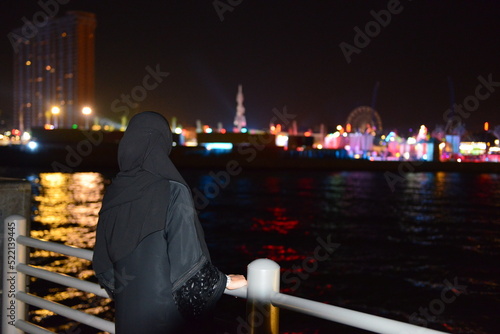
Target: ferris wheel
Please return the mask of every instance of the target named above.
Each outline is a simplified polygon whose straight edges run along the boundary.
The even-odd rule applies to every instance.
[[[372,108],[368,106],[360,106],[353,110],[349,115],[347,119],[346,123],[350,125],[352,132],[359,132],[363,133],[370,132],[381,132],[382,128],[382,122],[380,116],[377,111]]]

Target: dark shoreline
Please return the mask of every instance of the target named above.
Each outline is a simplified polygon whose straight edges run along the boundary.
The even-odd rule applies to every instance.
[[[446,162],[400,161],[373,161],[338,158],[331,152],[326,151],[321,152],[321,156],[314,152],[291,152],[276,148],[257,148],[250,146],[244,149],[227,152],[206,151],[200,148],[182,147],[174,148],[171,154],[171,159],[179,169],[209,169],[222,170],[257,169],[356,171],[367,171],[390,172],[401,175],[413,172],[447,172],[470,173],[500,173],[500,163]],[[0,147],[0,167],[8,168],[31,169],[48,172],[76,172],[105,170],[114,173],[119,169],[116,159],[117,144],[102,144],[98,146],[79,147],[63,146],[54,146],[33,152],[14,146],[6,146]]]

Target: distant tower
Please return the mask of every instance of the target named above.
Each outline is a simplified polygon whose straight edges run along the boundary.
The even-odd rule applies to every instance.
[[[236,110],[236,114],[233,125],[235,126],[234,131],[236,132],[240,132],[242,128],[245,128],[246,126],[245,109],[243,105],[244,98],[242,90],[242,86],[241,83],[238,87],[238,92],[236,97],[237,105]]]
[[[291,128],[289,130],[289,134],[294,135],[298,135],[298,128],[296,120],[293,120],[292,123]]]

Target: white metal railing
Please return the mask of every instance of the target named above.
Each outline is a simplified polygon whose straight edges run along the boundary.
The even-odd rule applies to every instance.
[[[26,321],[25,304],[49,310],[63,316],[109,333],[115,333],[114,323],[72,308],[26,293],[25,276],[28,275],[91,293],[107,298],[107,293],[97,284],[32,266],[26,264],[26,247],[38,248],[92,261],[92,251],[31,238],[21,234],[26,233],[26,219],[16,215],[8,217],[5,221],[4,234],[4,252],[2,308],[6,313],[2,315],[2,333],[7,334],[31,333],[36,334],[47,334],[53,332]],[[225,290],[225,294],[247,299],[247,326],[251,333],[279,334],[278,308],[282,308],[378,333],[389,334],[430,334],[444,333],[438,331],[339,307],[285,294],[279,292],[280,278],[280,266],[270,259],[257,259],[248,265],[247,276],[248,286],[235,290]]]
[[[394,334],[417,334],[444,333],[438,331],[401,322],[360,312],[313,301],[306,299],[280,293],[276,293],[271,296],[271,303],[275,306],[306,314],[320,318],[340,323],[354,327],[359,328],[377,333]]]
[[[364,313],[285,294],[279,292],[280,274],[280,266],[275,262],[268,259],[257,259],[249,264],[247,273],[248,287],[247,309],[249,322],[248,327],[254,329],[258,323],[259,328],[268,328],[264,331],[256,330],[251,333],[266,333],[278,334],[277,321],[277,313],[272,307],[278,307],[336,322],[377,333],[390,334],[437,334],[442,332],[398,321]],[[261,320],[265,318],[266,324]]]
[[[53,272],[26,264],[27,247],[37,248],[83,259],[92,260],[92,251],[27,237],[25,217],[15,215],[7,218],[4,223],[4,253],[2,310],[10,308],[7,313],[2,315],[2,334],[19,334],[22,330],[26,333],[41,334],[54,333],[46,329],[26,321],[25,303],[31,305],[48,310],[63,316],[98,329],[111,333],[115,332],[114,323],[58,303],[47,300],[26,292],[25,276],[28,275],[91,293],[107,298],[107,293],[97,284],[79,279],[63,274]]]

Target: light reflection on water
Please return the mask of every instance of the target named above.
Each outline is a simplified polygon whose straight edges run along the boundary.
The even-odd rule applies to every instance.
[[[237,263],[247,263],[258,257],[268,257],[278,262],[283,270],[291,270],[290,280],[281,282],[281,288],[296,295],[402,321],[408,321],[411,314],[438,298],[446,280],[455,279],[467,286],[468,293],[446,307],[445,312],[434,317],[429,325],[436,329],[458,333],[492,333],[497,315],[492,311],[500,306],[500,288],[498,260],[500,253],[500,176],[495,174],[426,173],[408,174],[391,190],[383,173],[369,172],[326,172],[308,171],[294,172],[265,170],[250,172],[226,186],[220,196],[214,198],[201,214],[202,221],[211,228],[206,235],[215,252],[213,259],[236,272],[245,269]],[[315,328],[321,333],[332,333],[330,325],[293,314],[281,326],[297,333],[315,333]],[[329,237],[341,246],[325,261],[317,264],[317,269],[308,273],[304,260],[314,256],[318,237],[325,239]],[[188,182],[204,188],[211,179],[193,176]],[[234,242],[239,244],[238,249],[244,256],[234,255]],[[299,278],[301,283],[298,289],[293,288]]]
[[[41,173],[33,180],[35,208],[33,214],[31,236],[37,238],[60,243],[86,249],[93,249],[95,242],[95,231],[105,185],[105,181],[102,175],[98,173],[75,173],[71,174],[57,173]],[[72,306],[76,309],[81,309],[90,314],[106,314],[110,309],[110,301],[72,288],[67,289],[55,284],[31,278],[31,288],[37,295],[44,295],[46,299]],[[66,256],[42,250],[33,250],[31,254],[31,263],[43,267],[51,271],[62,273],[85,280],[95,281],[94,275],[90,261]],[[33,310],[32,315],[33,321],[37,322],[52,329],[63,330],[71,329],[72,323],[61,325],[52,312],[44,310]]]
[[[443,280],[457,277],[468,286],[469,295],[460,297],[432,322],[436,328],[457,333],[488,333],[494,322],[492,312],[500,303],[498,258],[500,253],[500,177],[495,174],[424,173],[406,174],[403,182],[398,183],[392,192],[383,173],[361,172],[318,172],[246,171],[229,182],[200,214],[213,261],[224,272],[245,272],[247,264],[256,258],[272,258],[293,275],[304,274],[303,260],[314,255],[318,237],[331,236],[331,240],[342,245],[327,260],[318,264],[317,269],[300,282],[300,289],[291,292],[289,283],[282,281],[282,288],[287,292],[340,306],[407,321],[410,314],[425,306],[439,295]],[[99,173],[39,174],[34,182],[35,196],[32,236],[88,249],[93,249],[97,218],[105,185],[110,181]],[[33,290],[40,294],[48,294],[48,298],[111,319],[113,306],[106,300],[92,295],[34,281]],[[35,265],[47,265],[49,269],[95,282],[89,262],[36,250],[31,256]],[[304,317],[295,316],[281,325],[297,333],[330,333],[330,325],[311,320],[303,325]],[[201,189],[211,180],[207,171],[197,170],[183,173],[188,183]],[[49,312],[35,311],[34,318],[45,326],[63,329],[71,325],[60,326],[61,319],[54,320]],[[230,309],[225,303],[223,299],[219,307]]]

